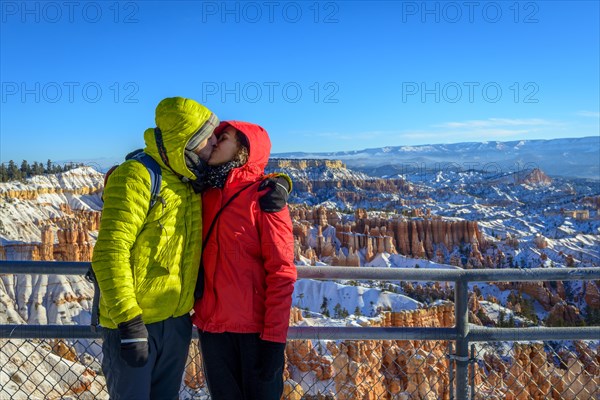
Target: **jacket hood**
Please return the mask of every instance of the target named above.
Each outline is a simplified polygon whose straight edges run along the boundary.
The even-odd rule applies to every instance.
[[[144,151],[151,156],[164,168],[170,168],[178,174],[194,181],[197,177],[186,167],[184,151],[192,136],[202,128],[211,133],[218,124],[218,118],[207,108],[193,100],[180,97],[173,97],[162,100],[156,108],[155,120],[164,150],[163,156],[168,160],[168,167],[159,150],[157,133],[154,128],[148,128],[144,133],[145,147]]]
[[[254,180],[263,175],[269,159],[271,147],[271,141],[265,129],[258,125],[247,122],[237,121],[223,121],[214,131],[217,138],[227,126],[231,126],[241,132],[247,137],[250,147],[248,161],[242,166],[233,170],[228,178],[228,181],[237,180],[243,181]]]

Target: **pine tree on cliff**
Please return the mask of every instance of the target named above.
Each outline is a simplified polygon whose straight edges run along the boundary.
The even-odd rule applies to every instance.
[[[13,160],[10,160],[8,164],[8,179],[10,180],[14,180],[21,179],[21,175],[20,171],[17,166]]]
[[[8,171],[7,167],[3,164],[0,164],[0,182],[4,182],[8,181]]]
[[[321,307],[321,312],[324,316],[329,317],[330,317],[330,315],[328,309],[328,299],[325,297],[323,297],[323,301]]]
[[[20,170],[23,178],[26,178],[30,176],[31,174],[30,167],[27,161],[25,160],[23,160],[21,164]]]

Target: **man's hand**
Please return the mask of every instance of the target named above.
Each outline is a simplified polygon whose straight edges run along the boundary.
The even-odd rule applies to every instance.
[[[259,200],[260,205],[262,210],[269,213],[281,211],[287,204],[288,196],[292,189],[292,181],[286,174],[272,174],[267,176],[260,185],[258,191],[267,190],[266,192]]]
[[[142,319],[141,315],[140,315],[130,320],[119,324],[118,327],[120,333],[121,343],[120,356],[128,365],[135,368],[144,366],[148,359],[148,332]]]

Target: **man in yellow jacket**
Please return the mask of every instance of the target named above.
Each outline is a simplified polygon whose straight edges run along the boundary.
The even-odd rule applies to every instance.
[[[162,100],[156,108],[156,128],[148,128],[144,134],[146,154],[150,156],[160,165],[162,181],[158,199],[151,208],[151,180],[149,170],[138,160],[128,160],[117,167],[109,176],[103,193],[104,205],[100,229],[94,252],[92,264],[100,290],[100,323],[103,328],[103,358],[102,365],[111,399],[177,399],[191,338],[192,326],[189,313],[194,303],[194,292],[201,255],[201,202],[198,183],[202,183],[206,163],[216,142],[213,132],[219,121],[210,110],[191,99],[175,97]]]

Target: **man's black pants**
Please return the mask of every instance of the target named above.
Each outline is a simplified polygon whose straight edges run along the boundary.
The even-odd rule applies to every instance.
[[[102,368],[106,378],[108,391],[111,400],[174,400],[178,399],[191,340],[192,326],[190,316],[186,315],[147,325],[148,333],[149,356],[148,361],[143,367],[137,368],[130,367],[120,356],[120,339],[119,330],[103,328],[103,355]]]
[[[205,375],[212,400],[280,400],[283,390],[283,373],[285,344],[260,340],[259,334],[223,333],[216,333],[200,332],[200,345],[203,359]]]

